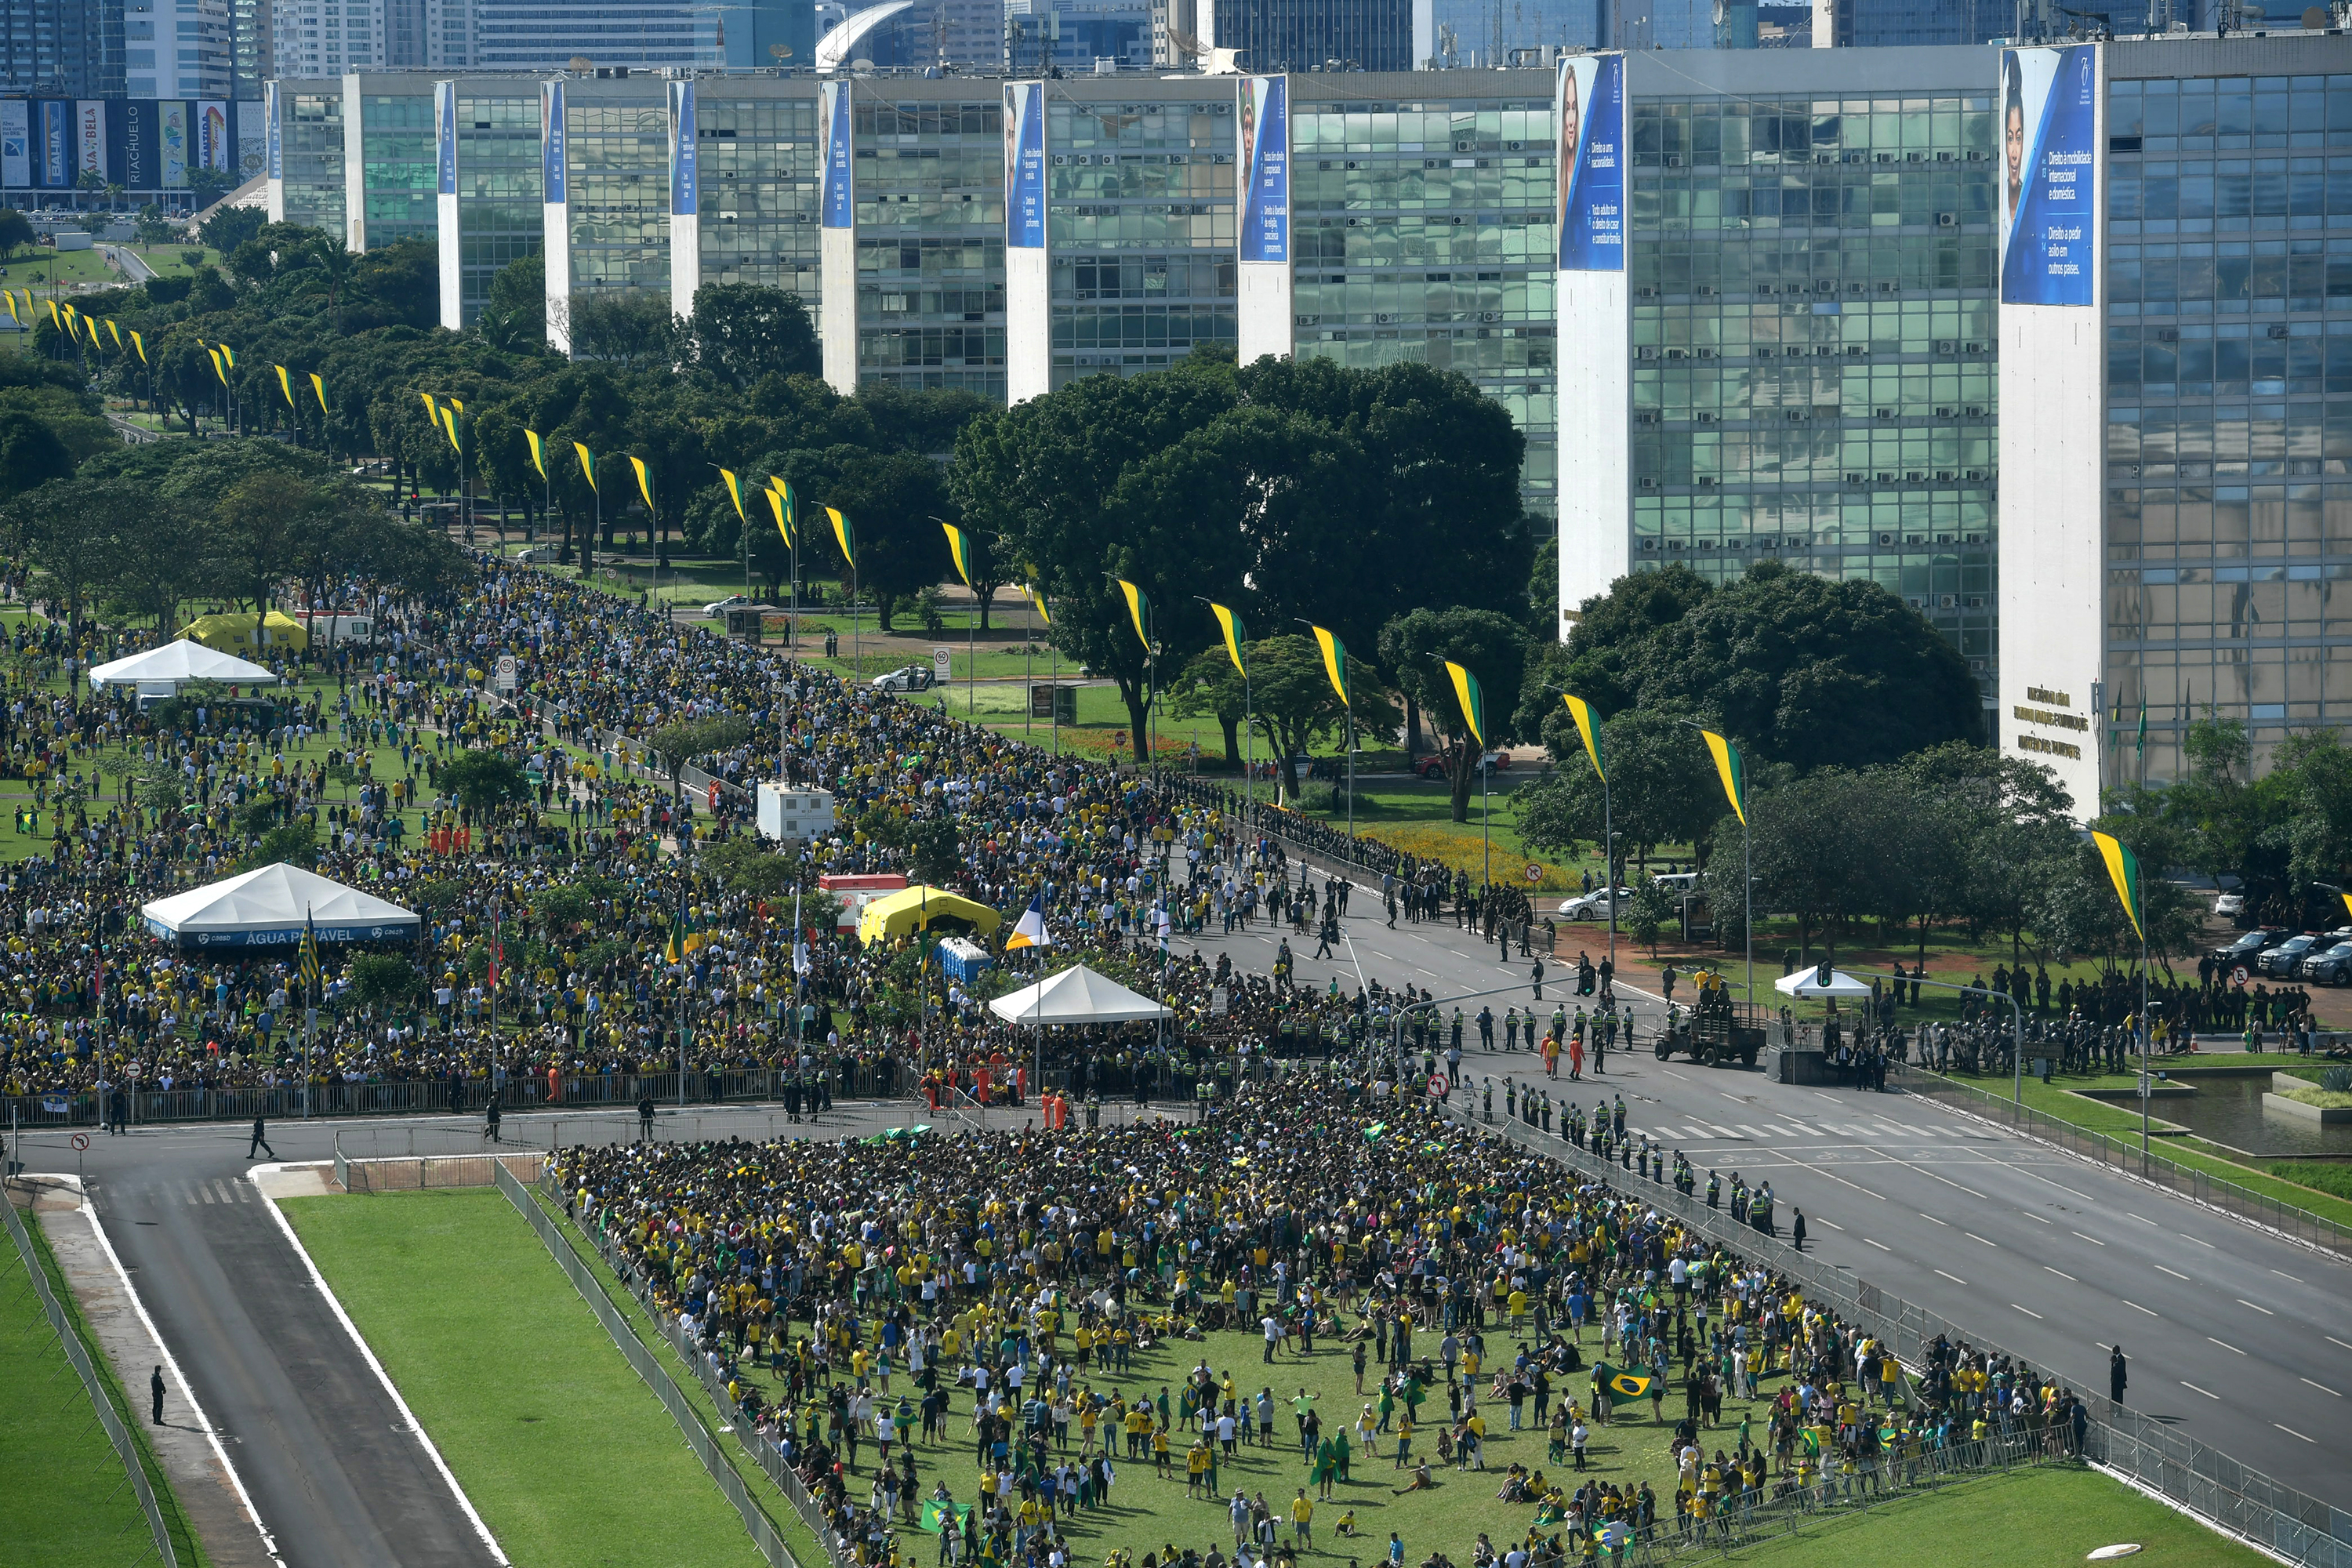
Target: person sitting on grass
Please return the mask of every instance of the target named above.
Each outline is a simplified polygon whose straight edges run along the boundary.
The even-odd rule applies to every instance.
[[[1391,1495],[1401,1496],[1434,1488],[1430,1466],[1425,1458],[1414,1468],[1412,1479],[1406,1488],[1391,1489]]]

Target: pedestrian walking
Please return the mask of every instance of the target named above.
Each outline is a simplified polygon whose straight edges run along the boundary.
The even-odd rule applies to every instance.
[[[2123,1404],[2127,1384],[2127,1361],[2119,1342],[2111,1351],[2109,1370],[2110,1377],[2111,1400],[2117,1405]]]
[[[1534,999],[1539,1003],[1543,998],[1542,989],[1544,975],[1544,966],[1540,958],[1536,958],[1531,965],[1530,977]]]
[[[501,1110],[494,1094],[487,1104],[485,1133],[494,1144],[501,1142]]]
[[[649,1095],[638,1100],[636,1109],[640,1130],[640,1141],[649,1142],[653,1139],[655,1103]]]
[[[1801,1209],[1792,1207],[1791,1237],[1793,1245],[1798,1251],[1803,1251],[1806,1234],[1805,1220]]]
[[[247,1158],[252,1159],[257,1149],[267,1152],[271,1160],[278,1158],[266,1135],[266,1118],[257,1113],[254,1120],[248,1151]]]
[[[151,1421],[152,1425],[162,1426],[165,1386],[161,1366],[157,1365],[152,1369],[150,1384],[151,1399]]]

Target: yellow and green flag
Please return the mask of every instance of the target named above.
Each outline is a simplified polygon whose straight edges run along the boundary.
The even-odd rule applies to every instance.
[[[453,405],[439,409],[442,426],[454,448],[462,455],[463,450],[457,420],[457,408]]]
[[[1318,626],[1310,626],[1311,630],[1320,650],[1326,670],[1334,689],[1344,704],[1351,704],[1349,679],[1348,656],[1343,643],[1334,633]]]
[[[1034,584],[1024,584],[1026,593],[1035,609],[1040,621],[1049,626],[1052,623],[1046,598],[1042,590]]]
[[[740,484],[735,471],[720,467],[719,471],[739,517],[739,523],[748,523],[741,498],[742,492]]]
[[[20,326],[22,322],[17,311],[15,290],[11,289],[5,291],[5,300],[7,310],[13,320],[17,321]]]
[[[323,378],[319,373],[310,373],[309,378],[323,416],[331,413],[324,392]]]
[[[573,446],[584,478],[591,487],[593,493],[599,493],[594,455],[581,442],[574,440]]]
[[[1244,674],[1246,679],[1248,672],[1242,651],[1242,643],[1246,640],[1246,630],[1238,614],[1228,606],[1212,602],[1210,606],[1220,626],[1230,659],[1237,672]]]
[[[281,393],[288,404],[290,411],[296,405],[290,388],[290,379],[287,368],[280,363],[273,366],[281,389]]]
[[[649,471],[645,460],[633,455],[629,458],[640,489],[640,493],[649,512],[656,510],[650,492]]]
[[[1594,1375],[1601,1391],[1609,1399],[1612,1409],[1647,1398],[1657,1380],[1650,1374],[1614,1368],[1605,1363],[1597,1363],[1594,1369]]]
[[[536,431],[525,429],[524,433],[531,462],[545,482],[549,478],[545,464],[544,438]]]
[[[236,369],[236,363],[233,348],[224,342],[218,346],[222,359],[229,369]]]
[[[1129,579],[1115,579],[1126,600],[1134,626],[1148,653],[1155,651],[1150,628],[1150,608],[1148,597],[1140,587]]]
[[[826,507],[825,510],[831,522],[845,563],[855,571],[856,563],[856,534],[854,526],[837,508]]]
[[[2105,863],[2136,934],[2146,940],[2143,918],[2145,911],[2145,890],[2139,865],[2134,853],[2112,835],[2094,831],[2091,836]]]
[[[1744,766],[1739,752],[1725,736],[1713,731],[1702,731],[1732,808],[1743,826],[1747,826]]]
[[[225,387],[228,384],[223,363],[222,351],[215,348],[207,348],[206,352],[212,364],[215,371],[216,377]]]
[[[766,489],[761,492],[768,501],[779,532],[789,550],[795,548],[785,497],[773,489]]]
[[[440,424],[440,410],[438,403],[431,393],[420,390],[419,395],[427,410],[429,419],[437,428]]]
[[[1484,731],[1486,720],[1482,688],[1476,678],[1462,665],[1448,660],[1444,662],[1453,685],[1463,717],[1475,742],[1481,748],[1485,747]]]
[[[1576,725],[1597,776],[1607,782],[1601,736],[1601,724],[1588,702],[1578,697],[1563,694],[1564,701]]]
[[[971,539],[963,531],[952,524],[942,522],[942,527],[955,568],[968,587],[973,587],[974,564]]]
[[[148,357],[145,353],[143,345],[143,337],[135,328],[131,334],[133,345],[137,352],[143,364],[148,363]]]
[[[106,324],[118,350],[122,346],[121,331],[117,321],[110,318],[106,321]]]

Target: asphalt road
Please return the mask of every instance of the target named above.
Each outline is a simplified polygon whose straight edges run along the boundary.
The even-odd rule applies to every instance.
[[[2340,1306],[2352,1297],[2352,1267],[1920,1099],[1768,1084],[1754,1069],[1709,1069],[1639,1052],[1615,1054],[1605,1079],[1550,1085],[1556,1100],[1624,1097],[1630,1124],[1708,1169],[1770,1181],[1781,1204],[1805,1212],[1815,1254],[2089,1388],[2105,1392],[2108,1346],[2121,1341],[2131,1362],[2129,1403],[2278,1479],[2325,1499],[2342,1495],[2343,1455],[2352,1451],[2352,1329]],[[246,1128],[164,1128],[95,1142],[84,1163],[108,1233],[211,1415],[289,1564],[446,1564],[488,1561],[469,1521],[314,1288],[248,1182]],[[1465,1010],[1532,1003],[1525,960],[1508,963],[1449,921],[1384,926],[1375,895],[1359,889],[1339,960],[1315,962],[1312,940],[1294,943],[1301,984],[1412,984]],[[339,1124],[348,1144],[383,1154],[479,1150],[478,1121],[469,1118],[273,1125],[278,1160],[329,1159]],[[910,1120],[903,1107],[845,1110],[819,1128],[789,1129],[771,1108],[664,1113],[665,1133],[864,1132]],[[1477,1052],[1475,1027],[1465,1030],[1465,1093],[1540,1074],[1531,1053]],[[625,1118],[577,1115],[509,1118],[513,1133],[542,1145],[558,1120],[566,1142],[627,1136]],[[1276,937],[1263,926],[1197,943],[1263,973]],[[26,1162],[34,1171],[75,1168],[62,1136],[27,1140]],[[1542,1012],[1567,993],[1552,965]],[[1646,1036],[1655,1001],[1637,998]]]

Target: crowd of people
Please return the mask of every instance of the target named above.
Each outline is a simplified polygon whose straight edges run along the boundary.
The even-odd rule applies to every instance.
[[[1236,976],[1172,950],[1171,937],[1250,921],[1284,922],[1301,943],[1349,900],[1348,882],[1309,873],[1277,837],[1253,831],[1234,799],[1140,781],[1099,763],[1057,754],[548,574],[484,563],[467,591],[420,601],[351,588],[376,610],[373,645],[289,655],[287,672],[311,685],[299,700],[187,701],[144,711],[128,691],[26,688],[9,710],[15,757],[63,795],[41,854],[0,868],[0,921],[8,931],[0,998],[0,1091],[79,1114],[173,1096],[313,1084],[320,1093],[425,1082],[436,1103],[635,1098],[635,1078],[684,1067],[695,1093],[750,1072],[769,1090],[889,1092],[927,1076],[967,1088],[986,1070],[1004,1095],[1027,1096],[1037,1047],[985,1012],[986,989],[913,969],[903,943],[863,947],[845,930],[792,928],[793,895],[830,872],[924,871],[1013,917],[1039,898],[1059,955],[1087,958],[1178,1009],[1177,1026],[1045,1043],[1048,1065],[1080,1074],[1084,1089],[1189,1095],[1227,1082],[1251,1052],[1306,1055],[1376,1026],[1388,993],[1306,994],[1287,943],[1268,973]],[[290,847],[324,874],[419,910],[423,925],[406,973],[331,948],[315,994],[290,952],[257,958],[186,951],[144,927],[142,902],[215,879]],[[709,851],[747,828],[742,782],[780,776],[834,793],[837,831],[790,850],[783,891],[733,883]],[[693,761],[721,784],[683,792],[647,743],[666,724],[709,717],[741,720],[740,743]],[[524,799],[488,806],[462,795],[456,763],[485,751],[513,759],[528,782]],[[1407,858],[1357,892],[1388,900],[1438,898],[1436,870]],[[922,862],[919,828],[951,824],[948,850]],[[501,695],[487,678],[507,654],[520,661],[518,689]],[[1479,894],[1445,879],[1456,904]]]
[[[636,1143],[562,1151],[548,1182],[631,1283],[689,1340],[745,1423],[802,1477],[838,1551],[866,1564],[912,1561],[917,1541],[941,1563],[1066,1564],[1081,1531],[1114,1563],[1251,1568],[1315,1546],[1379,1555],[1384,1500],[1432,1487],[1437,1471],[1480,1472],[1497,1436],[1526,1433],[1491,1469],[1496,1501],[1463,1510],[1463,1542],[1389,1542],[1390,1563],[1423,1549],[1514,1565],[1581,1563],[1607,1542],[1703,1531],[1775,1501],[1894,1488],[1935,1456],[1987,1440],[2072,1452],[2085,1415],[2072,1393],[2021,1364],[1939,1340],[1909,1375],[1885,1343],[1806,1299],[1794,1283],[1662,1215],[1638,1187],[1592,1182],[1339,1060],[1255,1069],[1201,1121],[849,1140]],[[1098,1510],[1142,1488],[1156,1502],[1149,1540],[1125,1540]],[[1316,1360],[1352,1384],[1360,1414],[1327,1407],[1295,1370]],[[1267,1447],[1293,1454],[1294,1474],[1269,1485],[1258,1458]],[[1178,1530],[1177,1480],[1199,1522]]]

